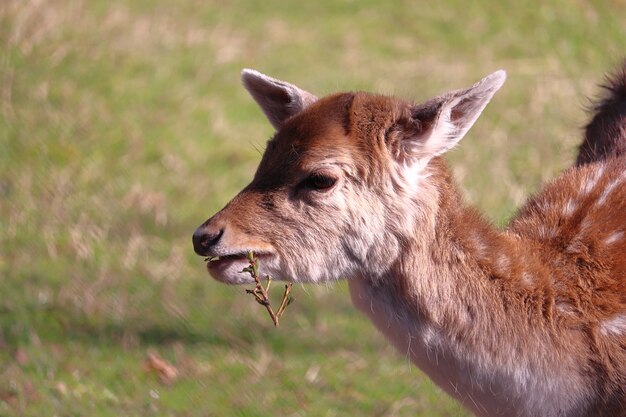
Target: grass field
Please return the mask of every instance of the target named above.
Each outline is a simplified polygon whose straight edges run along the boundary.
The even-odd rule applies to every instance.
[[[294,287],[296,300],[275,330],[266,314],[239,289],[212,282],[191,247],[191,232],[249,181],[272,129],[239,84],[239,70],[250,66],[318,93],[363,89],[421,100],[447,90],[462,87],[499,68],[508,69],[509,80],[462,144],[449,158],[470,202],[477,204],[498,224],[503,224],[528,194],[571,162],[586,118],[584,109],[603,73],[626,56],[626,3],[622,0],[603,1],[503,2],[493,0],[411,1],[388,2],[351,0],[306,2],[267,0],[202,1],[4,0],[0,3],[0,416],[466,416],[462,408],[447,398],[378,335],[370,324],[351,307],[345,284]],[[145,364],[149,353],[156,353],[177,368],[177,377],[165,382]]]

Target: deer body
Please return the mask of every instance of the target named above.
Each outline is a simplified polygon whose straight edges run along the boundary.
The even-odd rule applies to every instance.
[[[371,285],[365,277],[348,280],[353,303],[372,320],[378,329],[443,389],[479,416],[621,415],[626,384],[626,312],[624,308],[626,261],[617,262],[626,249],[623,220],[611,216],[610,212],[626,210],[626,178],[624,161],[615,160],[605,164],[594,164],[572,169],[535,197],[505,231],[494,230],[470,209],[462,207],[455,195],[439,209],[431,239],[425,245],[414,241],[410,248],[411,257],[401,258],[379,285]],[[612,415],[604,411],[594,414],[598,392],[620,392]],[[607,193],[612,183],[623,184],[621,193],[614,187]],[[598,227],[599,218],[610,219]]]
[[[457,144],[504,81],[504,72],[495,73],[473,86],[416,105],[392,98],[361,93],[343,93],[320,99],[292,85],[249,70],[243,75],[244,83],[278,131],[269,144],[252,183],[194,233],[194,249],[201,255],[222,257],[207,266],[216,279],[229,283],[244,283],[245,252],[252,249],[261,256],[263,272],[282,280],[320,282],[347,277],[353,302],[397,348],[447,392],[479,416],[626,416],[626,157],[609,145],[612,140],[625,148],[626,137],[608,137],[600,153],[569,169],[529,200],[505,230],[497,230],[464,203],[440,154]]]

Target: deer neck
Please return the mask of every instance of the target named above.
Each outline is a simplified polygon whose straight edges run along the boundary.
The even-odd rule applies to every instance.
[[[439,386],[479,415],[492,416],[504,412],[520,412],[511,404],[527,402],[528,415],[532,415],[533,404],[540,408],[539,402],[563,388],[562,384],[547,386],[546,382],[570,378],[573,385],[576,376],[546,375],[539,364],[552,360],[553,346],[546,346],[546,331],[552,306],[550,289],[544,283],[540,262],[518,236],[494,228],[473,209],[464,205],[457,189],[445,170],[435,188],[438,194],[434,204],[421,212],[421,219],[415,222],[414,234],[403,237],[402,252],[385,276],[375,279],[364,276],[353,277],[349,282],[353,302],[399,350],[433,379]],[[527,393],[528,387],[542,387],[544,393]]]

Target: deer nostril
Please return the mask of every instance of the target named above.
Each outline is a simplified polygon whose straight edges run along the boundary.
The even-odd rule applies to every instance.
[[[199,227],[194,233],[192,239],[194,250],[198,255],[204,256],[208,256],[211,252],[211,248],[215,246],[219,242],[224,232],[223,228],[217,231],[212,231],[208,230],[204,227]]]

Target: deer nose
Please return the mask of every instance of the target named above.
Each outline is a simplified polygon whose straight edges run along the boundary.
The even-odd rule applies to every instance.
[[[208,228],[206,224],[199,227],[194,233],[192,237],[193,244],[194,250],[197,254],[203,256],[207,256],[211,255],[212,249],[220,240],[224,232],[224,229],[213,229],[209,227]]]

